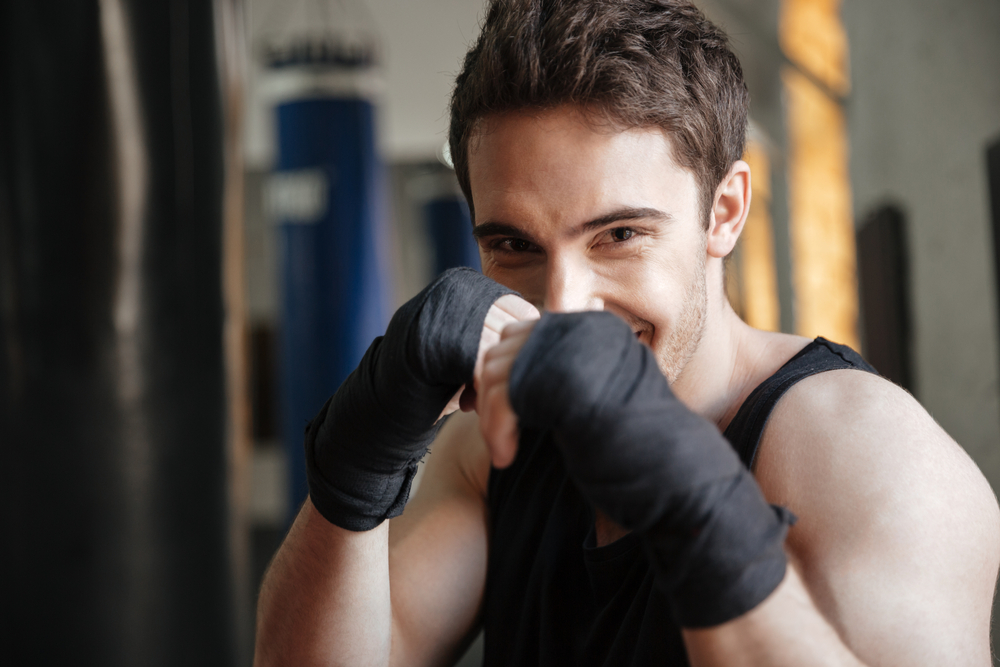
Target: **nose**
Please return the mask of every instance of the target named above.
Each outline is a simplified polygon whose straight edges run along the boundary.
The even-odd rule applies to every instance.
[[[550,312],[574,312],[604,309],[604,301],[597,293],[596,277],[586,263],[562,257],[552,257],[546,268],[546,282],[543,309]]]

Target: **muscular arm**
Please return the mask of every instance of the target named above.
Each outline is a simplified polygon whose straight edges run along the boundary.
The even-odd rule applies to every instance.
[[[474,635],[485,580],[486,534],[484,495],[489,462],[472,415],[454,415],[434,444],[420,488],[403,515],[368,531],[354,533],[328,523],[307,500],[266,575],[260,594],[255,665],[442,665],[455,658]]]
[[[418,492],[403,515],[390,522],[389,557],[394,625],[391,665],[452,665],[473,639],[480,626],[479,612],[486,580],[487,534],[486,484],[489,472],[488,453],[481,439],[475,414],[458,413],[451,417],[428,459],[425,474]]]
[[[996,501],[984,478],[965,454],[907,393],[874,376],[853,371],[831,371],[801,382],[779,404],[764,434],[755,472],[768,501],[789,506],[800,518],[789,533],[787,547],[793,566],[781,587],[757,609],[723,626],[684,633],[693,665],[990,665],[989,612],[1000,556],[1000,526]]]
[[[996,499],[977,468],[909,395],[880,378],[856,371],[831,371],[800,382],[780,403],[765,432],[757,468],[760,490],[733,503],[723,486],[704,491],[686,481],[691,475],[717,471],[728,474],[727,447],[675,404],[646,365],[636,364],[641,347],[626,344],[610,318],[590,314],[550,317],[530,332],[527,325],[512,325],[485,360],[483,377],[499,391],[481,390],[480,399],[495,397],[496,410],[480,410],[495,465],[504,466],[513,458],[517,443],[492,415],[517,410],[522,419],[529,404],[514,388],[543,386],[546,391],[530,393],[531,401],[559,410],[562,386],[585,390],[572,397],[587,408],[579,430],[561,446],[569,473],[598,508],[634,522],[644,506],[662,507],[661,489],[687,494],[689,506],[701,503],[717,508],[705,532],[664,528],[663,521],[676,520],[677,504],[668,507],[643,536],[664,592],[676,603],[677,576],[688,576],[684,561],[670,560],[680,544],[712,544],[693,559],[699,589],[718,610],[718,590],[732,584],[734,567],[750,574],[735,580],[736,592],[753,591],[760,556],[747,557],[745,552],[762,543],[770,563],[773,533],[753,532],[768,516],[762,498],[788,507],[800,517],[784,541],[789,563],[758,600],[716,622],[692,622],[684,635],[692,665],[988,665],[990,608],[1000,555],[1000,524]],[[550,363],[552,345],[539,346],[556,335],[587,353]],[[612,402],[605,366],[613,378],[647,382],[637,390],[626,382],[628,401]],[[546,371],[535,375],[511,372],[510,357],[530,359],[520,367]],[[681,612],[700,614],[698,595],[680,598]],[[502,405],[507,377],[517,404]],[[604,357],[590,334],[603,328]],[[635,445],[655,441],[656,448]],[[553,373],[558,383],[544,383]]]
[[[473,270],[457,269],[446,272],[395,313],[384,336],[374,341],[360,363],[306,429],[305,448],[310,496],[268,571],[258,605],[257,664],[332,665],[438,664],[456,651],[473,628],[485,577],[486,531],[484,500],[488,459],[474,427],[459,417],[441,427],[440,418],[458,407],[458,397],[507,323],[538,316],[532,305]],[[421,497],[410,504],[405,518],[390,524],[386,519],[401,516],[417,464],[434,444]]]
[[[366,532],[348,531],[327,522],[308,499],[267,571],[259,596],[255,658],[254,665],[384,665],[388,663],[391,641],[391,614],[388,566],[388,523]]]

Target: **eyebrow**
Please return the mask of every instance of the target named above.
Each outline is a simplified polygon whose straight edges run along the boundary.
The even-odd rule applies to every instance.
[[[665,222],[670,222],[674,219],[671,214],[654,208],[644,207],[623,207],[606,214],[583,223],[574,229],[574,235],[589,232],[617,222],[644,219],[655,219]],[[532,236],[515,225],[505,223],[488,221],[477,225],[473,228],[473,235],[476,239],[493,236],[511,236],[521,238],[530,242],[534,242]]]
[[[578,228],[578,232],[582,233],[592,231],[616,222],[644,219],[657,219],[664,222],[670,222],[674,218],[668,213],[657,209],[646,207],[639,208],[635,207],[624,207],[584,223]]]
[[[475,225],[472,231],[474,238],[478,239],[493,236],[509,236],[521,238],[533,242],[534,240],[529,234],[514,225],[497,222],[487,222]]]

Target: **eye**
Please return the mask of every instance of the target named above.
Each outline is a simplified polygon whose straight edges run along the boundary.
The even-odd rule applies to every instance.
[[[633,229],[625,227],[621,227],[611,230],[612,239],[616,242],[621,242],[629,240],[634,236],[635,232]]]
[[[483,247],[501,255],[509,255],[507,256],[534,254],[540,251],[540,248],[530,241],[526,241],[515,236],[507,236],[500,238],[491,240],[484,243]]]
[[[594,248],[606,253],[612,253],[614,257],[630,256],[641,249],[648,233],[643,228],[627,227],[616,227],[602,230],[594,241]]]
[[[513,238],[504,239],[501,243],[508,249],[514,252],[526,252],[534,248],[533,244],[523,239]]]

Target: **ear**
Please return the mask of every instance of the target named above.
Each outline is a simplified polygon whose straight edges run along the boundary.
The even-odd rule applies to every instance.
[[[747,218],[751,201],[751,176],[749,164],[742,160],[738,160],[733,165],[726,176],[717,188],[711,212],[707,237],[707,251],[709,256],[720,258],[727,256],[734,248]]]

